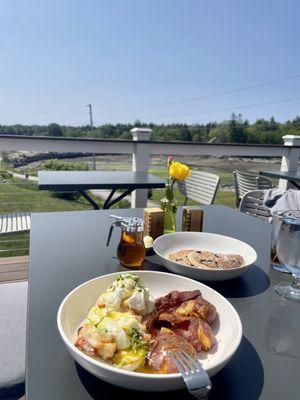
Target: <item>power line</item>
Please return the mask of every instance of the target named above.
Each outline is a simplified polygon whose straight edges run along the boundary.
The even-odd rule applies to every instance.
[[[157,104],[153,104],[142,106],[115,107],[111,106],[103,106],[100,108],[104,109],[121,110],[140,109],[157,108],[165,106],[169,106],[178,104],[182,104],[217,97],[241,92],[254,89],[261,87],[267,86],[278,83],[292,80],[300,78],[300,74],[295,75],[280,79],[268,81],[231,90],[221,92],[217,92],[212,94],[200,96],[183,100],[174,101]],[[62,111],[74,110],[74,107],[70,108],[66,108],[66,109],[46,111],[41,114],[33,113],[35,114],[23,114],[6,116],[0,117],[1,119],[22,118],[38,117],[37,120],[43,120],[48,118],[44,115],[55,114],[59,113]],[[72,113],[72,115],[81,115],[81,113]],[[61,114],[55,117],[57,118],[61,118]],[[71,114],[68,115],[71,116]]]
[[[232,111],[232,112],[237,109],[253,108],[254,107],[265,106],[275,104],[285,103],[287,102],[300,101],[300,97],[296,97],[298,98],[293,98],[268,102],[251,104],[245,105],[231,106],[233,107],[215,109],[211,110],[201,111],[189,113],[172,114],[164,115],[157,115],[153,116],[149,115],[145,117],[148,118],[155,118],[153,119],[161,118],[176,117],[187,116],[204,114],[217,112],[228,111]]]
[[[160,107],[165,105],[169,105],[185,103],[209,98],[214,97],[226,95],[257,88],[277,83],[291,80],[300,78],[300,74],[276,80],[269,81],[258,84],[237,89],[213,94],[205,96],[197,97],[190,99],[159,104],[155,105],[131,107],[124,108],[124,109],[139,108],[143,109],[148,108]],[[162,118],[175,117],[195,115],[218,112],[227,111],[232,111],[238,109],[242,109],[268,105],[288,102],[295,101],[299,101],[300,98],[289,99],[279,100],[268,102],[245,105],[240,105],[232,107],[226,108],[222,108],[210,110],[187,113],[171,114],[155,116],[156,115],[150,115],[144,117],[148,118]],[[88,105],[90,114],[90,121],[91,127],[93,124],[91,109],[91,105]],[[46,114],[54,114],[58,112],[53,110],[43,113]],[[44,120],[48,120],[46,116],[37,118],[38,121]],[[83,113],[73,113],[68,116],[74,116],[83,115]],[[62,115],[56,115],[55,118],[59,118],[66,117],[66,114]],[[9,116],[2,119],[16,118],[16,116]],[[30,114],[22,116],[26,118],[30,118]],[[38,115],[36,114],[31,114],[31,116]]]
[[[174,105],[187,103],[194,102],[201,100],[233,94],[250,90],[275,84],[300,78],[300,74],[276,80],[272,80],[260,83],[239,88],[226,91],[213,93],[211,94],[195,97],[187,99],[181,100],[172,101],[158,104],[153,104],[142,106],[115,107],[111,106],[105,106],[101,108],[105,109],[120,109],[125,110],[134,109],[138,109],[157,108],[165,106],[170,106]]]

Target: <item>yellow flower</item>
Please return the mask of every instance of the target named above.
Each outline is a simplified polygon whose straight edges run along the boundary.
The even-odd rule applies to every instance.
[[[184,164],[182,164],[178,162],[172,162],[169,168],[169,175],[172,179],[181,181],[183,180],[190,175],[190,171],[189,167]]]

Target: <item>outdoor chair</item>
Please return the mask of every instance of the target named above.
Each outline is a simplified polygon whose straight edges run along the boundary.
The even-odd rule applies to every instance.
[[[235,185],[236,199],[236,205],[238,208],[244,194],[250,191],[256,190],[260,190],[272,188],[272,182],[267,178],[253,174],[242,172],[237,170],[233,172]]]
[[[217,175],[209,173],[198,171],[193,170],[188,178],[181,182],[177,182],[180,193],[185,196],[183,205],[186,205],[189,199],[193,200],[203,205],[210,205],[214,202],[220,179]]]
[[[26,331],[27,288],[27,282],[11,282],[9,283],[0,283],[0,296],[1,300],[0,305],[0,344],[0,358],[1,362],[0,375],[0,399],[14,400],[20,398],[25,392],[25,353]]]
[[[265,221],[269,221],[269,219],[271,216],[270,210],[263,204],[264,194],[264,190],[254,190],[246,193],[244,195],[241,200],[239,208],[239,211],[253,216],[261,219]]]
[[[0,235],[5,234],[16,233],[25,232],[30,230],[30,224],[31,220],[30,213],[28,212],[21,212],[23,213],[18,213],[0,214]]]

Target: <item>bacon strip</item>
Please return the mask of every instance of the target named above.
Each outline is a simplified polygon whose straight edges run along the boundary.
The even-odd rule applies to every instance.
[[[162,328],[152,343],[150,347],[150,351],[149,358],[148,362],[150,367],[160,372],[165,373],[173,373],[178,371],[172,360],[170,356],[170,351],[186,351],[189,355],[195,356],[196,352],[193,346],[181,336],[175,334],[171,331],[167,329]]]
[[[161,314],[172,314],[178,317],[196,317],[200,318],[209,324],[212,323],[216,316],[216,308],[210,303],[203,298],[199,289],[194,291],[187,291],[183,292],[173,291],[167,295],[157,299],[155,303],[155,310],[149,322],[149,328],[151,335],[155,335],[155,327],[158,321],[162,321]],[[161,327],[161,324],[157,325]]]
[[[177,335],[181,336],[187,340],[196,350],[198,352],[202,350],[206,351],[210,350],[213,346],[215,342],[215,338],[211,328],[206,322],[199,318],[195,317],[186,317],[178,316],[174,314],[170,313],[163,313],[159,315],[157,322],[157,326],[166,327]]]
[[[181,322],[175,325],[173,332],[178,335],[182,336],[184,338],[195,348],[197,352],[202,351],[208,351],[212,348],[215,343],[215,338],[211,328],[207,323],[199,318],[189,317],[191,318],[186,318]]]
[[[197,297],[197,298],[183,302],[174,312],[177,316],[196,317],[200,318],[204,321],[209,324],[213,322],[216,316],[216,307],[201,297]]]
[[[155,340],[156,335],[162,335],[158,330],[168,328],[167,330],[175,335],[185,339],[197,352],[210,350],[213,346],[215,342],[215,338],[210,325],[216,317],[216,308],[210,303],[203,298],[199,290],[182,292],[174,291],[156,300],[155,307],[155,311],[149,323],[149,328],[152,336]],[[156,355],[156,360],[160,358]],[[154,350],[152,353],[157,354]],[[176,339],[168,339],[168,341]],[[163,344],[165,339],[163,338]],[[168,369],[169,367],[164,367]]]
[[[171,291],[170,293],[165,296],[158,298],[155,303],[156,310],[160,313],[166,310],[168,310],[173,309],[177,307],[182,303],[186,301],[194,299],[200,296],[201,298],[201,293],[198,289],[193,291],[185,291],[181,292],[177,291]]]

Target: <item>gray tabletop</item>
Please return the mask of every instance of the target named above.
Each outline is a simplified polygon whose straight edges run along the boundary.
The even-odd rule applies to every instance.
[[[39,187],[42,190],[59,190],[61,191],[99,189],[128,189],[132,188],[136,189],[151,188],[161,188],[165,187],[165,181],[151,174],[143,172],[123,171],[38,171]]]
[[[145,393],[131,392],[116,388],[92,376],[75,363],[65,348],[59,336],[56,325],[56,316],[59,305],[68,292],[78,285],[94,277],[121,269],[115,256],[118,234],[114,234],[110,247],[106,248],[105,243],[108,227],[111,222],[108,218],[109,211],[81,211],[77,212],[33,214],[30,245],[29,292],[26,375],[26,400],[69,400],[114,399],[120,397],[133,400],[144,399],[184,400],[193,398],[185,391],[170,393]],[[270,239],[270,226],[262,221],[222,206],[204,206],[204,230],[229,235],[245,241],[254,247],[258,254],[257,264],[240,277],[228,282],[210,283],[208,284],[228,298],[238,311],[243,325],[243,337],[240,347],[228,365],[212,379],[213,387],[209,399],[235,400],[274,399],[296,399],[299,394],[300,384],[299,374],[300,360],[300,348],[299,343],[300,331],[299,304],[283,300],[273,292],[272,285],[282,280],[289,280],[289,275],[279,273],[269,269]],[[144,268],[148,269],[159,270],[156,257],[147,257]],[[123,216],[143,215],[141,209],[117,210]]]
[[[285,179],[291,181],[300,182],[300,172],[279,171],[260,171],[259,173],[260,175],[269,177],[281,179]]]

